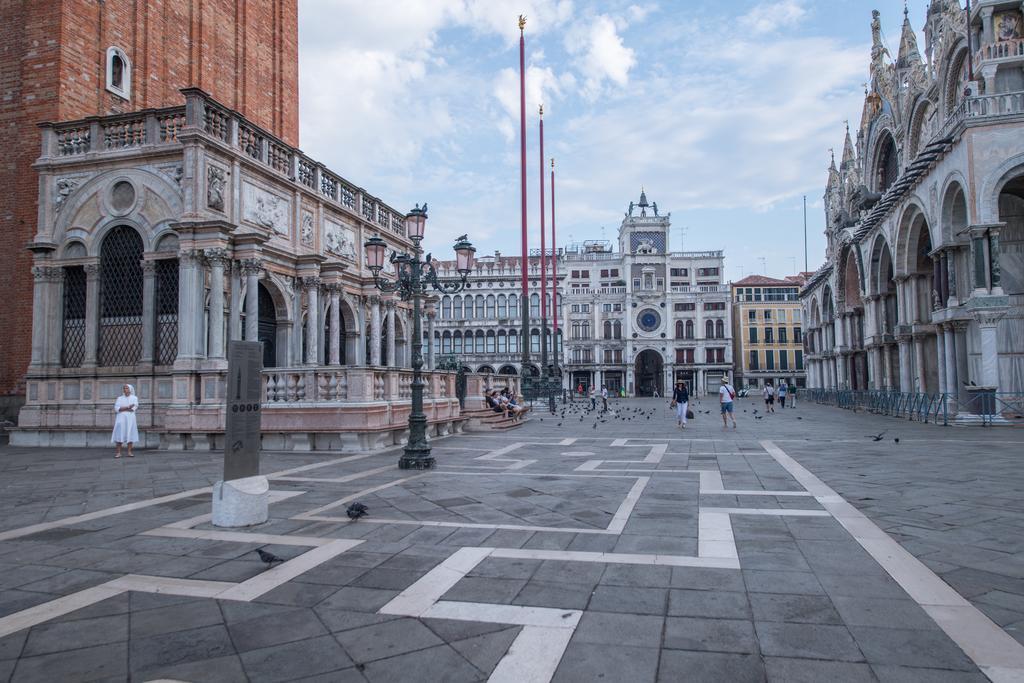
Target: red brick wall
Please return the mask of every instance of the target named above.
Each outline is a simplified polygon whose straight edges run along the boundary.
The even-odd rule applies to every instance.
[[[31,167],[41,148],[36,124],[184,103],[179,89],[196,85],[292,145],[298,146],[298,56],[297,0],[0,0],[0,149],[0,272],[0,397],[24,393],[23,376],[29,363],[32,302],[31,254],[24,249],[36,232],[38,179]],[[124,49],[132,63],[131,101],[124,100],[105,90],[105,53],[111,44]]]

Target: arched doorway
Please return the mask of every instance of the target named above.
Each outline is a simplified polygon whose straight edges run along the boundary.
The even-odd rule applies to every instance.
[[[498,374],[503,375],[509,375],[513,376],[518,374],[515,367],[510,365],[506,365],[499,368]]]
[[[100,282],[99,366],[126,366],[135,364],[141,358],[143,327],[143,272],[141,262],[144,249],[142,238],[136,230],[128,226],[118,226],[109,231],[104,238],[100,249]]]
[[[656,391],[658,396],[664,396],[664,389],[663,384],[664,380],[663,359],[658,352],[649,349],[641,352],[636,358],[635,367],[636,395],[643,397],[654,396]]]
[[[263,283],[258,283],[258,323],[257,340],[263,343],[263,366],[268,368],[277,366],[276,342],[277,330],[275,305],[272,297]]]

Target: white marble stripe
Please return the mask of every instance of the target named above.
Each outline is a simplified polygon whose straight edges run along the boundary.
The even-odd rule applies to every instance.
[[[623,438],[619,438],[612,441],[610,445],[612,447],[622,447],[627,445],[628,439]]]
[[[725,489],[717,491],[702,491],[701,494],[714,495],[754,496],[805,497],[810,497],[814,494],[806,491],[780,491],[758,490],[732,490]]]
[[[129,574],[109,582],[110,586],[119,588],[123,591],[129,591],[186,596],[191,597],[206,597],[213,598],[235,585],[234,583],[226,582],[144,575]]]
[[[317,547],[224,591],[218,595],[218,599],[245,601],[250,601],[284,584],[311,569],[364,542],[362,539],[336,539]]]
[[[395,524],[400,525],[451,528],[465,528],[528,531],[561,532],[599,534],[617,534],[618,532],[605,529],[566,527],[556,527],[510,524],[459,522],[451,522],[431,520],[397,519],[365,517],[358,520],[358,524]],[[303,516],[302,520],[333,522],[355,523],[355,521],[344,517],[321,516]]]
[[[490,452],[475,459],[478,460],[494,460],[501,459],[501,456],[519,449],[526,445],[524,442],[516,442]]]
[[[770,441],[762,441],[762,447],[799,482],[821,499],[824,505],[833,507],[842,515],[834,517],[905,591],[928,612],[939,626],[979,667],[995,683],[1024,682],[1024,647],[993,622],[877,526],[866,516],[851,505],[838,505],[842,498],[825,483]]]
[[[492,552],[491,548],[464,547],[458,550],[382,607],[378,613],[420,617],[467,574]]]
[[[306,537],[231,531],[186,529],[163,527],[142,532],[142,535],[176,538],[189,538],[203,540],[212,540],[269,545],[267,544],[312,547],[327,545],[333,539],[321,537]]]
[[[577,442],[577,438],[566,438],[559,441],[557,445],[564,446],[570,446]]]
[[[366,489],[342,498],[336,501],[295,516],[291,518],[299,520],[310,519],[324,512],[346,504],[359,498],[391,487],[426,476],[429,473],[425,473],[402,478]]]
[[[523,683],[527,681],[550,681],[554,675],[575,629],[549,627],[525,626],[510,646],[505,656],[500,660],[488,679],[488,683]]]
[[[0,639],[19,631],[83,608],[123,593],[123,589],[110,586],[108,582],[11,614],[0,619]]]
[[[650,479],[649,477],[639,477],[616,512],[608,526],[607,531],[615,533],[621,533]]]
[[[492,623],[574,629],[583,613],[575,610],[496,604],[450,601],[439,601],[421,614],[423,617]]]
[[[344,483],[375,475],[383,472],[395,470],[395,466],[392,464],[339,477],[329,478],[304,477],[294,476],[276,476],[270,477],[275,481],[306,482],[339,483]]]
[[[711,558],[653,554],[606,553],[600,552],[550,550],[535,549],[494,549],[492,557],[522,559],[553,560],[615,564],[673,566],[720,568],[739,568],[738,561],[725,558]]]
[[[783,516],[828,517],[832,516],[828,511],[824,510],[791,509],[783,508],[731,508],[705,507],[700,510],[715,513],[723,513],[733,515]]]
[[[712,492],[719,493],[724,490],[724,486],[720,471],[715,470],[699,470],[700,483],[700,493],[710,493]]]

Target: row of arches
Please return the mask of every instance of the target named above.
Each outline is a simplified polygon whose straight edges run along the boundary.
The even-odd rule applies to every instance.
[[[445,320],[470,320],[475,319],[488,320],[517,318],[521,315],[520,306],[520,297],[515,294],[446,295],[441,298],[440,307],[440,319]],[[539,294],[534,293],[530,295],[530,317],[539,318],[541,314],[541,299]],[[545,301],[547,310],[551,310],[552,297],[547,293]],[[558,294],[557,301],[561,307],[562,296]]]
[[[446,354],[512,354],[521,352],[521,329],[475,330],[434,332],[434,353]],[[530,353],[540,353],[541,330],[533,327],[530,331]],[[562,333],[560,329],[555,336],[550,330],[546,330],[550,349],[552,337],[557,340],[559,351],[562,345]]]

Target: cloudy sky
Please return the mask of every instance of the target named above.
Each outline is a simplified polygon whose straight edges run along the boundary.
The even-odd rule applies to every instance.
[[[531,248],[539,245],[537,104],[544,102],[546,156],[556,158],[558,242],[615,238],[625,209],[643,187],[662,212],[672,212],[672,249],[725,249],[728,279],[756,272],[779,276],[803,269],[802,195],[808,196],[809,261],[812,271],[823,260],[822,200],[830,147],[841,153],[845,119],[857,126],[868,68],[871,8],[879,8],[891,54],[897,54],[904,0],[402,0],[299,0],[301,133],[302,150],[402,211],[424,200],[430,205],[427,246],[439,255],[449,253],[453,237],[467,232],[481,253],[520,254],[518,50],[517,14],[527,14],[528,201]],[[928,0],[910,0],[910,18],[918,31],[922,25]]]

